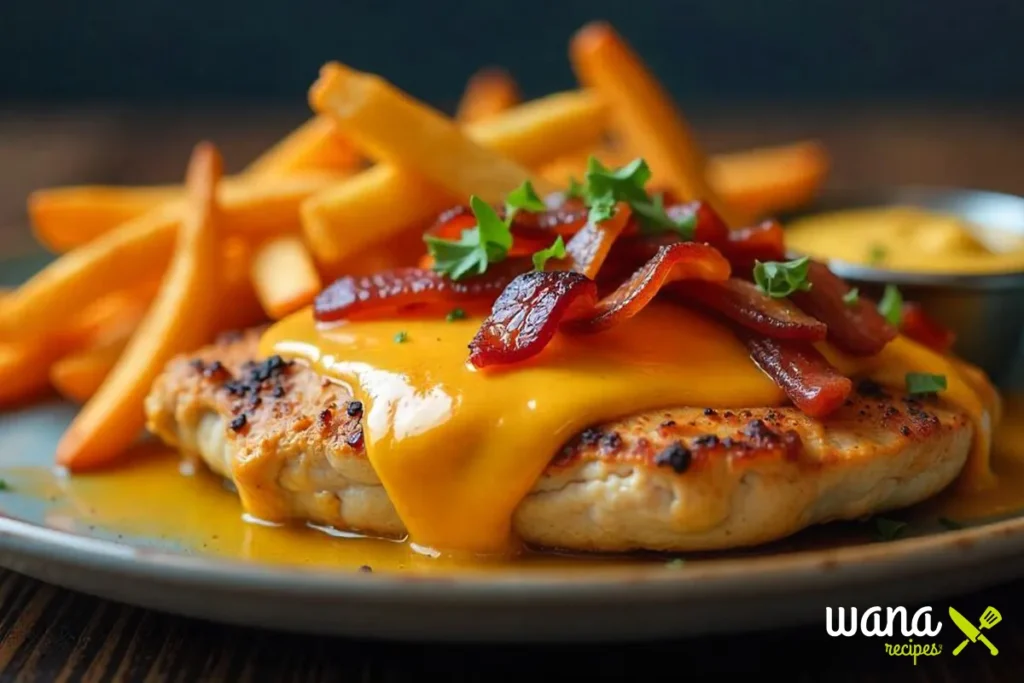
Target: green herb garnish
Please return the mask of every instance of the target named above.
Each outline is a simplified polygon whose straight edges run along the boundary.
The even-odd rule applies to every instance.
[[[451,322],[464,319],[467,316],[464,310],[460,308],[455,308],[449,312],[446,316],[446,321]]]
[[[6,491],[10,488],[8,484],[5,479],[0,479],[0,491]]]
[[[539,271],[543,271],[548,260],[553,258],[558,259],[565,258],[566,254],[565,244],[562,237],[558,235],[552,245],[547,248],[538,251],[533,254],[532,258],[535,270]]]
[[[897,327],[901,324],[902,318],[902,305],[903,301],[901,293],[895,286],[891,284],[886,286],[882,298],[877,307],[878,312],[886,319],[889,324]]]
[[[849,307],[855,306],[859,301],[859,292],[858,288],[853,288],[843,295],[842,299],[845,305]]]
[[[585,203],[590,209],[588,220],[597,223],[613,217],[617,201],[627,203],[640,220],[641,229],[646,233],[677,232],[685,239],[692,239],[697,216],[687,216],[681,219],[674,219],[667,214],[664,208],[664,198],[660,193],[652,197],[644,187],[651,177],[651,171],[643,159],[639,158],[618,169],[608,169],[596,157],[589,157],[582,194]]]
[[[939,524],[948,530],[957,530],[962,529],[965,527],[957,521],[944,517],[940,517],[938,520]]]
[[[512,243],[512,235],[507,223],[501,219],[491,206],[476,196],[471,196],[470,207],[477,221],[476,227],[463,230],[459,240],[451,240],[428,236],[424,238],[428,247],[428,251],[434,260],[433,269],[453,280],[459,280],[467,276],[480,275],[486,272],[488,265],[505,260]]]
[[[682,558],[674,558],[674,559],[667,561],[665,565],[667,567],[673,568],[677,568],[681,567],[685,565],[685,560]]]
[[[877,541],[892,541],[902,536],[905,532],[907,528],[907,523],[880,517],[875,517],[874,522]]]
[[[773,298],[783,298],[797,291],[807,291],[811,290],[811,284],[807,279],[809,264],[809,257],[803,257],[792,261],[784,262],[765,262],[755,261],[753,272],[754,279],[759,289]]]
[[[565,197],[568,199],[584,199],[584,185],[575,179],[574,177],[570,177],[568,187],[565,193]]]
[[[868,260],[868,264],[872,266],[877,266],[884,262],[887,255],[887,250],[883,245],[876,244],[869,247]]]
[[[399,331],[394,335],[393,340],[396,343],[405,343],[408,339],[408,335],[406,331]]]
[[[527,180],[514,190],[507,195],[505,206],[506,210],[505,219],[506,224],[510,223],[516,212],[520,210],[525,210],[534,212],[538,212],[547,210],[547,206],[544,202],[537,194],[531,183]]]
[[[945,375],[924,373],[907,373],[905,378],[907,391],[912,395],[917,395],[932,394],[947,388],[947,380]]]

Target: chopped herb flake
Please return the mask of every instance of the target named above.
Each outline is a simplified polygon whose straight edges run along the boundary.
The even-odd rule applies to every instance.
[[[446,321],[451,322],[464,319],[467,316],[464,310],[460,308],[455,308],[449,312],[446,316]]]
[[[510,221],[518,210],[525,210],[535,212],[545,211],[547,207],[543,200],[538,196],[529,180],[523,182],[520,186],[508,194],[506,198],[506,222]]]
[[[584,185],[578,181],[574,177],[570,177],[568,188],[565,193],[565,197],[568,199],[584,199]]]
[[[932,394],[947,388],[947,380],[945,375],[924,373],[907,373],[905,380],[908,393],[913,395]]]
[[[874,522],[877,539],[881,541],[892,541],[902,536],[905,532],[907,528],[907,523],[880,517],[875,517]]]
[[[532,258],[534,266],[537,271],[543,271],[548,260],[553,258],[558,259],[565,258],[566,254],[565,244],[561,235],[558,235],[552,245],[547,248],[538,251],[534,253]]]
[[[797,291],[807,291],[811,289],[811,284],[807,279],[809,264],[809,257],[802,258],[786,262],[764,262],[756,261],[753,271],[753,276],[758,287],[765,293],[774,298],[783,298]]]
[[[395,343],[405,343],[408,339],[408,333],[404,331],[400,331],[395,334],[393,339]]]
[[[876,244],[869,247],[868,258],[868,264],[872,266],[877,266],[882,264],[885,260],[887,256],[887,250],[883,245]]]
[[[858,288],[851,288],[842,298],[844,303],[849,307],[855,306],[859,301],[859,292]]]
[[[877,307],[880,314],[886,319],[889,324],[897,327],[901,324],[902,318],[902,307],[903,301],[902,296],[897,287],[891,284],[886,286],[882,298]]]

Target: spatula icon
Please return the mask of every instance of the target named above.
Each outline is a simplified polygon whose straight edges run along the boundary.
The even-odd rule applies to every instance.
[[[982,642],[989,650],[992,656],[998,655],[998,650],[979,629],[990,629],[1002,620],[1001,614],[994,608],[990,606],[984,612],[980,620],[980,628],[975,626],[965,617],[951,606],[949,610],[950,617],[967,638],[953,651],[954,656],[959,654],[969,642]]]

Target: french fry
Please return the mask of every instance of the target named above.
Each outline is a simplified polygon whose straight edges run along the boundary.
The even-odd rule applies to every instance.
[[[818,143],[811,140],[781,146],[760,148],[711,156],[708,162],[706,176],[723,200],[747,217],[760,218],[779,211],[794,209],[804,205],[813,198],[824,182],[830,166],[826,150]],[[595,156],[606,166],[619,167],[636,158],[623,150],[602,147],[561,157],[542,167],[539,172],[552,183],[565,184],[572,178],[582,180],[589,156]],[[649,186],[653,188],[665,187],[661,177],[653,174]]]
[[[403,231],[418,227],[455,202],[468,200],[468,195],[453,194],[405,170],[383,162],[336,184],[304,202],[301,209],[303,230],[308,244],[322,265],[333,268],[376,244],[388,242]],[[478,143],[527,167],[536,167],[558,156],[592,146],[601,138],[607,122],[607,108],[603,101],[589,92],[577,91],[556,94],[522,104],[488,121],[466,125],[466,134]]]
[[[458,196],[476,195],[489,202],[502,201],[507,193],[531,178],[530,170],[474,141],[462,132],[455,123],[439,112],[413,99],[378,76],[355,71],[338,63],[330,63],[322,67],[320,77],[310,90],[310,102],[315,111],[332,116],[351,139],[375,159],[408,169]],[[534,185],[539,192],[548,193],[557,189],[545,181],[537,180]]]
[[[180,189],[173,186],[148,187],[127,189],[103,186],[77,186],[40,190],[30,194],[28,200],[28,212],[37,238],[50,249],[57,252],[64,252],[108,230],[112,227],[136,217],[155,207],[180,197]]]
[[[84,404],[97,392],[116,363],[127,344],[128,337],[108,344],[72,353],[57,360],[49,370],[49,381],[62,396],[77,403]]]
[[[120,226],[136,222],[135,230],[141,230],[138,226],[159,222],[172,228],[176,225],[182,206],[182,193],[172,187],[68,187],[42,190],[33,193],[29,201],[29,212],[36,238],[52,251],[63,253],[91,242]],[[257,181],[238,177],[225,180],[220,189],[220,200],[224,213],[223,231],[267,235],[297,230],[297,206],[302,199],[334,182],[344,176],[319,172],[307,172],[285,176],[264,178]]]
[[[174,247],[175,233],[183,208],[180,203],[171,203],[125,224],[65,254],[39,272],[0,304],[0,337],[22,338],[52,330],[90,302],[108,293],[163,273]],[[217,193],[223,200],[220,213],[225,228],[233,227],[237,234],[253,237],[266,237],[296,231],[299,203],[316,190],[326,188],[334,177],[317,174],[305,176],[290,176],[237,185],[234,191]]]
[[[197,146],[190,161],[186,182],[186,199],[173,259],[164,276],[156,299],[103,384],[78,414],[57,446],[57,462],[73,471],[81,471],[101,467],[116,459],[136,438],[144,425],[143,402],[153,380],[173,354],[198,347],[210,337],[216,311],[219,280],[218,269],[216,188],[222,172],[222,161],[215,147],[205,143]]]
[[[339,133],[337,125],[329,117],[317,116],[309,120],[262,154],[245,169],[243,175],[250,177],[268,177],[308,171],[349,172],[357,170],[362,163],[362,157],[358,150],[344,137]]]
[[[252,262],[252,278],[257,295],[264,309],[270,317],[276,320],[296,311],[311,303],[323,286],[315,265],[300,238],[293,236],[286,236],[272,240],[259,248]]]
[[[712,156],[709,160],[706,173],[709,182],[726,202],[743,215],[755,218],[762,218],[775,212],[799,208],[812,200],[823,185],[829,170],[829,156],[821,144],[813,140],[787,145]]]
[[[506,70],[495,67],[480,70],[470,78],[456,113],[456,120],[462,124],[487,120],[519,103],[520,99],[517,85]]]
[[[50,340],[37,339],[0,342],[0,408],[7,408],[36,397],[44,393],[49,387],[49,369],[51,364],[60,354],[61,348]]]
[[[653,172],[661,177],[676,194],[686,199],[698,199],[708,202],[731,227],[742,225],[746,220],[716,193],[705,178],[705,160],[682,117],[651,73],[644,66],[639,58],[610,25],[604,22],[595,22],[583,27],[572,39],[570,49],[571,62],[580,82],[599,91],[609,102],[616,120],[616,131],[647,161]]]

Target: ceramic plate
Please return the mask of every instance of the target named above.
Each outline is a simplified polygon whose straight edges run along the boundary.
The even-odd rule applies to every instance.
[[[750,630],[802,623],[823,623],[825,606],[908,605],[934,600],[1024,575],[1024,517],[1011,517],[952,532],[917,524],[908,538],[874,543],[852,525],[822,527],[778,545],[749,552],[688,559],[684,564],[652,561],[587,566],[583,568],[509,569],[478,575],[457,575],[350,571],[230,560],[168,534],[146,535],[70,517],[60,494],[46,494],[20,485],[22,474],[34,468],[43,473],[50,466],[56,441],[76,409],[68,404],[53,400],[19,411],[0,413],[0,475],[9,485],[0,495],[0,565],[63,586],[123,602],[210,620],[310,632],[416,640],[503,640],[530,641],[636,639]],[[25,276],[34,263],[0,263],[0,276],[10,280]],[[323,543],[348,542],[324,536]]]

